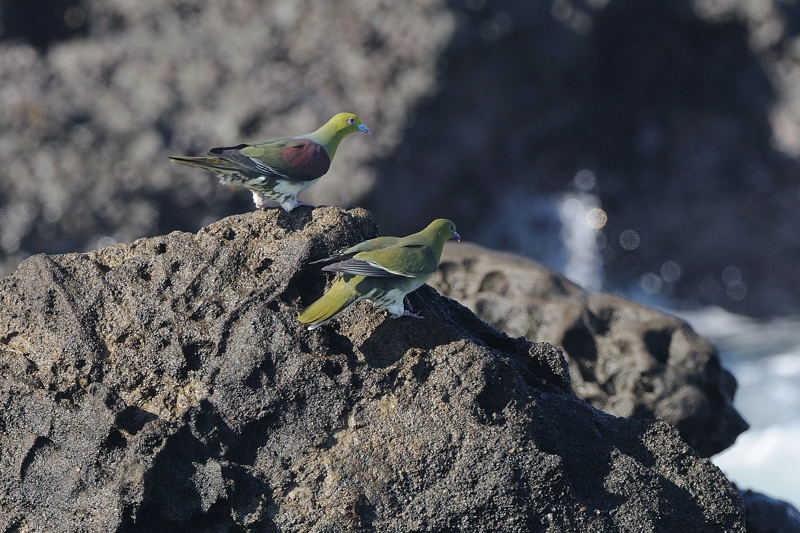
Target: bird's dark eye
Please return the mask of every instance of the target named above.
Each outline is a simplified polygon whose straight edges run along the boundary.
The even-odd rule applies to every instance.
[[[352,125],[356,124],[356,119],[351,117],[351,118],[348,119],[348,123]]]

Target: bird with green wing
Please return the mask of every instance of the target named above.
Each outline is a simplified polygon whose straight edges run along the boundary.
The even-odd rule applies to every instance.
[[[437,269],[445,242],[452,238],[461,239],[453,222],[446,219],[436,219],[420,232],[404,237],[380,237],[362,242],[337,254],[312,263],[331,262],[321,270],[343,274],[324,295],[297,315],[300,322],[308,325],[309,331],[325,323],[350,305],[364,299],[371,301],[375,307],[385,309],[395,318],[406,316],[423,318],[405,309],[405,297],[425,283]]]
[[[252,191],[253,201],[258,209],[267,209],[267,201],[277,202],[287,213],[299,205],[310,205],[297,200],[298,194],[315,183],[328,171],[339,144],[346,136],[356,132],[370,133],[369,129],[354,113],[338,113],[317,130],[308,134],[291,137],[272,138],[259,143],[213,148],[204,156],[197,157],[185,156],[171,156],[171,160],[182,164],[207,170],[217,175],[221,183],[240,185]]]

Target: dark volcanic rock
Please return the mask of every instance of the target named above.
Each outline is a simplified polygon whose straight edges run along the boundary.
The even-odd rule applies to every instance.
[[[659,417],[676,426],[684,438],[702,455],[709,456],[726,449],[748,426],[731,403],[736,389],[736,379],[721,366],[716,348],[683,321],[613,295],[586,293],[567,279],[536,263],[513,255],[489,250],[473,245],[460,244],[446,247],[443,264],[431,283],[445,294],[464,303],[484,320],[511,335],[554,344],[564,349],[576,394],[600,409],[623,417]]]
[[[788,503],[751,490],[742,491],[742,496],[746,510],[746,524],[748,533],[800,533],[800,513],[795,507]]]
[[[82,254],[31,257],[0,283],[0,355],[2,406],[0,420],[0,526],[21,531],[220,531],[485,530],[522,531],[742,531],[744,518],[740,496],[718,469],[687,446],[673,427],[661,421],[620,419],[596,409],[574,396],[561,352],[548,344],[510,338],[479,321],[470,311],[427,287],[412,296],[413,303],[427,318],[390,320],[366,303],[355,305],[332,324],[309,333],[294,318],[299,309],[321,293],[327,280],[317,269],[303,269],[304,263],[375,234],[375,228],[365,210],[299,209],[294,213],[258,212],[224,219],[194,234],[177,233]]]

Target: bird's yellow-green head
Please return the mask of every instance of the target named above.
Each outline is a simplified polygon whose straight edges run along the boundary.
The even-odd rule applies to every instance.
[[[356,114],[347,112],[342,112],[331,117],[324,127],[329,126],[337,132],[342,132],[346,135],[351,133],[360,132],[369,134],[370,132],[369,128],[361,122],[360,118]]]
[[[436,219],[427,226],[422,232],[428,236],[433,242],[443,246],[445,242],[453,238],[455,238],[460,241],[460,236],[456,230],[456,226],[451,220],[445,219]]]
[[[361,132],[369,134],[370,130],[367,126],[362,123],[360,119],[355,113],[343,112],[335,115],[316,131],[306,136],[323,146],[331,159],[332,159],[339,144],[343,138],[352,133]]]

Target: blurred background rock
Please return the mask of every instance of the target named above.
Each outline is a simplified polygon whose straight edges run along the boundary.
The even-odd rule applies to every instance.
[[[760,316],[800,310],[799,223],[800,94],[797,90],[800,8],[795,1],[677,0],[556,0],[552,1],[428,0],[411,4],[383,1],[320,2],[64,0],[2,0],[0,8],[0,261],[5,274],[29,253],[82,250],[173,230],[193,230],[215,218],[252,208],[248,194],[218,186],[212,177],[168,164],[167,154],[204,152],[208,147],[309,130],[338,109],[356,110],[377,134],[348,142],[329,175],[306,198],[313,202],[365,206],[375,211],[384,231],[404,233],[437,216],[453,216],[472,240],[538,258],[591,289],[637,286],[649,293],[674,297],[685,305],[714,304]]]
[[[163,2],[105,1],[33,2],[25,1],[2,3],[2,46],[0,50],[1,123],[0,220],[3,263],[6,274],[25,254],[87,249],[179,229],[195,229],[221,216],[254,208],[247,193],[218,186],[213,176],[179,169],[164,158],[170,153],[203,153],[212,146],[312,130],[336,110],[355,109],[379,132],[374,138],[349,141],[330,177],[319,184],[312,200],[337,204],[358,202],[374,185],[373,160],[396,149],[414,105],[436,85],[436,62],[453,30],[454,16],[445,6],[432,2],[404,6],[393,2]]]

